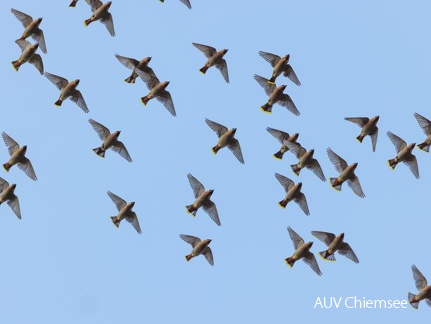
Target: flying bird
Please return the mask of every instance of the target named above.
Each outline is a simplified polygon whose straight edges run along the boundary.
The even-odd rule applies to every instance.
[[[9,183],[5,180],[1,178],[0,179],[0,205],[5,202],[6,202],[16,215],[19,219],[21,219],[21,215],[19,201],[18,197],[15,195],[14,191],[16,187],[16,184],[9,185]]]
[[[76,89],[80,81],[79,79],[69,82],[67,79],[47,72],[43,75],[49,80],[61,91],[59,99],[53,104],[57,106],[61,106],[64,100],[68,98],[75,103],[86,113],[90,112],[83,97],[80,91]]]
[[[135,83],[135,81],[138,76],[136,72],[137,69],[142,71],[149,75],[149,76],[153,78],[156,77],[156,76],[153,70],[147,64],[151,61],[151,57],[147,57],[139,61],[133,58],[124,57],[117,54],[115,54],[116,57],[122,65],[132,70],[132,74],[127,78],[124,81],[128,83]]]
[[[226,82],[229,83],[229,80],[227,64],[223,57],[228,51],[228,49],[223,49],[217,52],[217,50],[213,47],[201,44],[196,43],[192,43],[195,47],[202,51],[208,60],[205,64],[199,71],[204,74],[210,67],[215,66],[221,73]]]
[[[215,155],[221,149],[227,146],[229,150],[231,150],[237,159],[243,164],[245,163],[243,157],[240,145],[238,140],[234,137],[237,129],[233,128],[229,130],[224,126],[206,118],[205,121],[208,126],[216,133],[219,139],[218,143],[212,148],[212,151]]]
[[[301,181],[295,185],[292,180],[280,174],[275,173],[275,177],[280,183],[283,187],[286,193],[286,197],[277,204],[284,209],[290,201],[296,202],[307,216],[310,214],[307,202],[305,195],[301,191],[302,185]]]
[[[313,231],[310,233],[321,241],[325,243],[328,248],[324,251],[318,253],[324,260],[331,261],[336,261],[334,253],[338,251],[339,254],[345,256],[349,259],[356,263],[360,263],[357,257],[352,249],[349,244],[343,241],[344,237],[344,232],[337,236],[331,233],[319,231]]]
[[[274,84],[269,84],[267,79],[256,74],[255,73],[254,78],[264,90],[269,97],[266,103],[259,108],[266,113],[271,113],[272,111],[273,105],[277,103],[282,106],[286,108],[295,115],[299,117],[300,113],[293,102],[291,98],[288,94],[283,93],[287,85],[283,85],[278,87]]]
[[[375,151],[378,135],[378,129],[377,124],[380,116],[376,116],[374,117],[370,119],[366,117],[349,117],[343,118],[346,120],[356,124],[360,127],[361,127],[361,131],[360,133],[356,138],[361,144],[363,140],[368,134],[371,137],[373,153]]]
[[[207,239],[202,241],[197,237],[189,235],[180,234],[180,238],[186,242],[192,245],[193,248],[190,254],[186,255],[185,258],[187,262],[191,259],[199,255],[204,255],[210,265],[214,265],[213,257],[211,248],[208,246],[212,240],[211,239]]]
[[[201,207],[219,227],[221,225],[218,214],[216,206],[212,200],[210,199],[214,191],[215,190],[209,190],[205,191],[205,187],[192,175],[189,173],[187,176],[195,197],[196,199],[194,203],[186,206],[187,212],[192,214],[194,218],[195,217],[198,209]]]
[[[192,8],[191,5],[190,1],[188,0],[180,0],[180,2],[181,2],[185,5],[190,9]],[[158,0],[162,3],[164,3],[164,0]]]
[[[43,31],[38,27],[42,21],[42,17],[35,20],[30,16],[24,13],[19,11],[12,8],[11,11],[22,24],[25,29],[20,39],[18,40],[24,40],[30,36],[31,36],[34,41],[38,43],[40,48],[45,55],[47,52]]]
[[[19,39],[15,41],[20,48],[22,52],[20,56],[17,60],[11,62],[13,67],[14,67],[15,71],[19,70],[20,66],[27,62],[35,66],[38,71],[42,74],[44,73],[43,61],[40,55],[35,53],[40,45],[37,43],[31,45],[29,41]]]
[[[308,151],[303,147],[299,144],[290,142],[285,139],[284,143],[289,149],[298,159],[298,163],[290,166],[292,170],[298,177],[301,170],[305,168],[312,170],[317,177],[323,181],[326,181],[326,179],[319,163],[313,156],[314,154],[314,148]]]
[[[409,292],[408,295],[408,300],[410,304],[413,308],[418,309],[419,303],[421,300],[425,300],[426,304],[431,307],[431,285],[427,285],[427,280],[417,268],[415,265],[412,265],[413,279],[414,277],[415,285],[416,287],[419,292],[415,295],[415,294]]]
[[[96,154],[104,159],[106,150],[111,149],[122,157],[129,162],[133,162],[125,146],[122,142],[118,140],[119,134],[120,136],[121,131],[117,131],[111,134],[110,130],[106,127],[90,118],[89,122],[93,128],[97,133],[99,137],[103,142],[101,146],[93,149]]]
[[[328,156],[335,168],[340,174],[337,178],[329,178],[330,183],[333,188],[338,191],[342,191],[341,190],[342,185],[345,181],[355,194],[364,199],[365,195],[363,192],[358,178],[354,172],[357,167],[358,163],[354,163],[350,165],[343,159],[329,148],[328,147],[327,152]]]
[[[431,121],[417,113],[414,113],[414,117],[415,117],[419,125],[422,129],[426,136],[427,136],[424,142],[417,145],[419,149],[420,149],[426,152],[429,152],[429,148],[431,144]]]
[[[301,259],[308,265],[310,266],[312,270],[316,272],[319,276],[322,275],[316,259],[313,253],[310,252],[310,249],[314,243],[312,242],[305,243],[303,239],[290,227],[287,228],[290,237],[293,243],[295,251],[291,257],[285,259],[286,264],[292,268],[295,262]]]
[[[301,84],[293,69],[289,63],[290,56],[289,54],[282,57],[274,54],[262,51],[259,51],[259,55],[267,61],[274,68],[271,77],[267,83],[274,84],[277,77],[282,73],[285,77],[289,78],[292,82],[299,86],[302,85]]]
[[[418,179],[420,178],[416,156],[411,153],[414,148],[416,144],[414,143],[408,145],[405,141],[396,135],[388,131],[387,134],[390,139],[395,147],[397,152],[396,157],[387,161],[392,170],[394,170],[396,166],[399,162],[404,162],[409,168],[415,177]]]
[[[108,195],[115,204],[118,211],[119,212],[117,216],[111,216],[111,220],[118,229],[121,221],[124,219],[132,225],[139,234],[143,233],[142,232],[138,220],[136,213],[132,209],[135,204],[135,202],[128,203],[121,198],[109,191],[108,190]]]
[[[93,13],[92,16],[84,21],[84,25],[87,26],[91,23],[98,20],[103,24],[104,24],[111,36],[115,37],[115,32],[114,28],[113,19],[111,13],[108,11],[112,3],[113,2],[109,1],[103,4],[100,0],[85,0],[90,6]]]
[[[28,177],[35,181],[37,180],[37,178],[32,165],[29,159],[25,155],[27,148],[26,144],[20,148],[19,144],[3,131],[2,136],[6,146],[7,146],[10,157],[9,161],[3,164],[3,168],[8,172],[12,166],[16,164]]]
[[[286,152],[290,149],[283,143],[285,140],[290,142],[300,144],[296,142],[298,137],[299,137],[299,133],[296,133],[291,136],[287,133],[283,131],[279,130],[268,127],[265,129],[282,144],[282,145],[279,151],[273,154],[273,156],[277,159],[282,159],[285,152]]]

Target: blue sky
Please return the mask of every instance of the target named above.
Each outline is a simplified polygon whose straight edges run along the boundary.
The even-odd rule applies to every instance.
[[[418,309],[313,309],[317,297],[405,300],[409,291],[416,292],[410,266],[414,264],[431,281],[430,253],[428,248],[430,155],[415,148],[421,178],[417,181],[404,164],[391,171],[385,162],[397,153],[385,132],[391,131],[408,142],[420,143],[426,138],[413,116],[415,111],[431,120],[429,92],[431,81],[429,3],[425,1],[363,1],[359,3],[336,1],[193,1],[191,11],[178,1],[113,1],[111,8],[117,37],[112,38],[99,21],[84,28],[83,21],[91,16],[90,7],[82,0],[75,9],[68,8],[69,1],[39,2],[5,0],[0,3],[4,39],[0,69],[2,77],[2,109],[1,128],[27,150],[39,180],[35,183],[16,167],[0,175],[10,183],[16,183],[23,218],[19,222],[7,204],[0,206],[0,289],[1,293],[0,312],[3,323],[116,323],[120,322],[193,323],[274,323],[289,320],[362,323],[367,320],[420,321],[429,317],[429,307],[422,301]],[[289,168],[297,159],[288,152],[281,162],[272,157],[280,145],[266,130],[266,126],[300,134],[298,141],[308,149],[313,148],[327,178],[338,175],[326,154],[327,146],[350,163],[359,162],[357,171],[366,199],[357,198],[346,184],[339,193],[306,169],[297,178]],[[60,109],[54,106],[60,91],[27,62],[16,74],[9,62],[18,58],[21,51],[14,42],[24,30],[10,11],[11,7],[43,20],[41,27],[44,31],[48,53],[42,55],[45,71],[80,82],[79,87],[91,113],[86,114],[68,99]],[[290,225],[306,242],[314,240],[313,254],[326,248],[310,231],[342,232],[360,260],[358,265],[339,255],[335,264],[317,258],[323,276],[319,277],[301,260],[291,270],[283,261],[295,251],[286,229]],[[302,114],[297,117],[277,104],[270,116],[258,109],[268,98],[253,77],[254,73],[269,78],[273,68],[258,55],[258,51],[291,55],[290,62],[302,84],[299,88],[281,75],[276,85],[287,84],[286,90]],[[114,53],[138,59],[151,55],[151,66],[161,81],[168,81],[177,114],[174,119],[156,99],[143,106],[138,99],[149,92],[141,80],[129,85],[123,81],[131,72],[116,60]],[[201,209],[194,220],[183,208],[195,200],[186,175],[191,172],[207,189],[212,189],[222,226],[218,227]],[[120,137],[134,161],[130,164],[110,150],[102,160],[90,150],[102,143],[88,122],[90,117],[114,131],[122,130]],[[209,149],[217,143],[217,136],[204,122],[205,117],[236,130],[246,164],[240,164],[226,148],[214,156]],[[311,215],[307,217],[294,202],[283,211],[277,204],[286,194],[274,176],[275,171],[303,184]],[[211,68],[205,76],[198,72],[207,59],[191,42],[229,49],[226,58],[231,83],[225,82],[218,70]],[[141,236],[125,221],[117,230],[108,217],[116,214],[116,208],[105,192],[109,190],[134,205],[143,232]],[[373,154],[369,137],[360,145],[355,139],[361,129],[343,118],[380,115],[377,149]],[[181,233],[210,239],[215,264],[212,268],[201,255],[187,263],[184,259],[191,247],[178,237]],[[7,148],[0,144],[2,164],[8,160]]]

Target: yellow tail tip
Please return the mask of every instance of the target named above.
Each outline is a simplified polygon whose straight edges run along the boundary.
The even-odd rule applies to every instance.
[[[267,83],[271,85],[275,84],[276,83],[268,80]]]
[[[291,268],[293,268],[293,266],[289,264],[287,257],[285,260],[284,260],[287,265]]]
[[[262,107],[264,106],[260,106],[260,108],[264,113],[271,114],[271,111],[266,110]]]

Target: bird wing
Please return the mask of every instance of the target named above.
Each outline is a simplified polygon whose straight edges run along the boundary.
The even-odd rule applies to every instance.
[[[103,5],[103,3],[99,0],[86,0],[87,4],[90,5],[92,12],[96,11],[99,7]]]
[[[44,68],[42,59],[40,55],[38,54],[34,54],[29,60],[28,62],[36,67],[37,69],[40,73],[42,76],[44,73]]]
[[[318,274],[319,276],[323,274],[322,273],[319,267],[316,259],[314,255],[314,254],[309,251],[303,256],[302,260],[306,263],[306,264],[310,266],[312,270]]]
[[[214,264],[212,251],[210,247],[206,247],[206,248],[203,253],[205,257],[210,264],[211,265],[213,266]]]
[[[110,34],[110,35],[114,37],[115,35],[114,25],[113,20],[111,13],[107,12],[100,18],[100,22],[105,25],[106,28]]]
[[[275,176],[276,178],[283,187],[285,190],[285,192],[288,192],[290,188],[291,188],[294,186],[294,182],[290,179],[280,174],[276,173],[275,172]]]
[[[374,132],[373,132],[369,134],[371,138],[372,144],[373,152],[375,152],[376,146],[378,135],[378,128],[376,125]]]
[[[326,232],[320,231],[313,231],[310,233],[321,241],[325,243],[326,246],[329,246],[336,237],[333,233]]]
[[[348,243],[344,242],[343,242],[338,249],[339,254],[340,254],[347,257],[349,259],[356,263],[359,263],[359,261],[356,255]]]
[[[243,164],[245,163],[243,157],[241,148],[238,140],[234,138],[233,137],[228,145],[228,149],[233,152],[234,156]]]
[[[197,43],[192,43],[194,46],[204,53],[204,55],[208,58],[212,57],[217,51],[216,50],[214,47],[209,46]]]
[[[122,208],[127,205],[126,201],[109,191],[107,193],[108,195],[114,203],[115,204],[118,211],[121,211]]]
[[[70,96],[69,99],[74,102],[86,113],[90,112],[83,97],[80,91],[79,90],[75,90]]]
[[[4,132],[3,131],[2,136],[5,144],[8,148],[8,151],[11,156],[20,146],[19,145],[19,144],[8,135]]]
[[[227,83],[229,83],[229,79],[227,63],[226,63],[225,59],[220,59],[219,64],[218,62],[215,66],[221,73]]]
[[[274,84],[269,84],[268,82],[269,80],[263,77],[256,74],[255,73],[254,78],[264,90],[269,97],[276,88],[276,85]]]
[[[135,59],[122,56],[118,54],[115,54],[115,56],[121,64],[128,68],[132,70],[139,64],[139,61]]]
[[[299,117],[300,113],[291,98],[288,94],[282,94],[280,99],[279,99],[277,103],[282,106],[286,108],[295,115]]]
[[[39,47],[42,51],[42,52],[46,54],[47,52],[45,40],[43,31],[42,30],[38,28],[31,36],[34,41],[35,39],[35,42],[39,43]]]
[[[15,195],[12,196],[7,202],[7,203],[9,206],[11,208],[18,218],[19,219],[21,219],[21,215],[19,201],[18,197]]]
[[[215,132],[219,138],[225,133],[229,130],[224,126],[208,119],[206,117],[205,121],[208,126]]]
[[[290,64],[287,64],[284,69],[283,75],[288,78],[294,83],[299,86],[301,85],[301,83],[298,78],[296,74]]]
[[[29,46],[31,46],[31,43],[29,41],[20,39],[17,39],[15,42],[20,48],[22,52]]]
[[[176,116],[176,113],[174,105],[170,92],[164,90],[155,98],[160,102],[161,102],[168,111],[174,116]]]
[[[135,71],[144,82],[149,90],[150,90],[160,83],[159,79],[157,77],[154,73],[152,74],[147,73],[147,72],[142,70],[136,69]]]
[[[7,181],[0,177],[0,193],[4,191],[5,189],[9,187],[9,183]]]
[[[318,178],[322,180],[322,181],[326,181],[326,179],[322,169],[319,163],[316,159],[313,158],[311,163],[305,167],[309,168],[308,169],[312,170],[315,175],[319,177]]]
[[[419,179],[419,173],[417,159],[415,155],[411,154],[410,158],[407,160],[403,161],[409,168],[416,178]]]
[[[421,290],[427,286],[427,280],[417,268],[415,265],[412,265],[412,270],[415,283],[417,290]]]
[[[187,175],[189,182],[194,194],[195,198],[197,199],[205,190],[204,186],[191,174],[189,172]]]
[[[407,143],[402,139],[389,131],[388,130],[387,134],[390,139],[395,147],[397,152],[401,151],[401,150],[407,146]]]
[[[192,245],[193,248],[201,241],[200,238],[190,235],[188,235],[180,234],[180,238],[186,242]]]
[[[345,117],[347,118],[343,118],[346,120],[356,124],[360,127],[362,128],[364,125],[368,123],[369,119],[370,118],[364,117]]]
[[[296,198],[294,200],[300,207],[307,216],[310,215],[310,214],[307,201],[305,195],[301,192],[299,193],[298,193]]]
[[[364,199],[365,195],[362,190],[358,177],[354,174],[349,178],[351,179],[347,179],[347,183],[354,193],[360,197]]]
[[[21,161],[22,162],[17,163],[17,166],[29,177],[33,180],[36,181],[37,179],[37,177],[34,170],[32,165],[30,161],[27,157],[24,156]]]
[[[304,240],[289,226],[287,229],[290,237],[293,243],[295,251],[297,249],[304,244]]]
[[[22,12],[12,8],[11,11],[15,16],[22,24],[24,28],[27,28],[29,24],[33,21],[32,17]]]
[[[299,144],[297,143],[293,143],[286,140],[285,139],[282,143],[288,147],[291,152],[295,155],[297,159],[299,159],[306,153],[306,149]]]
[[[427,136],[431,134],[431,121],[417,113],[414,113],[414,117],[415,117],[419,125]]]
[[[142,233],[137,216],[135,212],[131,211],[131,215],[126,217],[125,216],[126,221],[127,221],[134,227],[136,231],[140,234]]]
[[[100,139],[100,140],[105,141],[107,137],[111,134],[108,128],[101,124],[90,118],[89,121],[89,122],[93,128],[97,133]]]
[[[268,62],[270,63],[273,68],[279,61],[280,61],[281,57],[277,55],[270,53],[262,51],[259,51],[258,54]]]
[[[327,153],[330,160],[334,166],[337,171],[337,172],[341,173],[341,172],[348,167],[347,162],[329,148],[327,148]]]
[[[288,139],[290,136],[289,134],[283,131],[275,129],[268,127],[265,129],[282,144],[284,144],[283,141]]]
[[[217,209],[215,203],[210,200],[206,200],[208,201],[202,206],[203,209],[218,226],[221,226]]]
[[[68,80],[62,77],[46,72],[45,71],[44,75],[47,79],[51,81],[60,91],[65,87],[66,87],[69,82],[68,81]]]
[[[123,143],[124,142],[118,141],[116,143],[111,146],[111,149],[122,157],[129,162],[132,162],[132,160],[129,154],[127,149]]]

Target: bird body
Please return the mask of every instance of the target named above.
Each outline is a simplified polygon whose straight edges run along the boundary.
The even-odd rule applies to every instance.
[[[191,253],[185,256],[186,261],[190,261],[193,258],[200,255],[204,255],[208,262],[213,266],[214,264],[212,251],[210,247],[208,246],[212,240],[211,239],[201,240],[197,237],[190,235],[188,235],[180,234],[180,238],[186,242],[192,245],[192,249]]]
[[[18,219],[21,219],[21,215],[19,201],[18,197],[15,195],[14,191],[16,187],[16,184],[9,185],[9,183],[5,180],[1,178],[0,179],[0,205],[5,202],[6,202],[16,215]]]
[[[19,46],[21,48],[22,52],[20,56],[17,60],[11,62],[13,67],[17,71],[19,70],[20,66],[27,62],[34,65],[42,75],[43,73],[43,62],[41,57],[39,54],[35,54],[39,46],[39,43],[31,44],[28,41],[19,39],[15,41]]]

